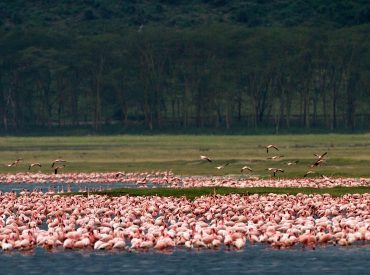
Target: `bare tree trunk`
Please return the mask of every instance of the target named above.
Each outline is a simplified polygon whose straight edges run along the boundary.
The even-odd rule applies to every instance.
[[[226,103],[225,118],[226,128],[229,129],[230,129],[231,125],[231,109],[230,111],[231,107],[230,104]]]
[[[22,108],[20,108],[19,98],[18,87],[19,78],[18,73],[14,73],[14,77],[12,81],[11,86],[9,89],[9,103],[12,115],[12,125],[14,129],[18,129],[19,119],[22,115]]]
[[[309,127],[309,103],[310,103],[309,99],[309,95],[308,88],[306,92],[304,95],[304,106],[303,104],[304,111],[304,115],[303,117],[304,121],[304,125],[307,130]]]
[[[338,85],[334,84],[332,96],[332,119],[331,128],[332,130],[337,128],[337,86]]]
[[[196,121],[197,127],[202,127],[203,125],[203,101],[201,89],[202,88],[198,87],[197,90],[196,108]]]
[[[183,126],[185,129],[188,128],[189,124],[189,120],[190,98],[190,85],[189,81],[185,81],[184,93],[183,100],[182,108],[183,110],[182,114]]]
[[[286,117],[285,115],[286,126],[289,130],[290,126],[291,114],[291,109],[293,98],[292,92],[289,92],[292,90],[288,90],[285,99],[285,111]]]
[[[78,119],[79,121],[78,112],[78,96],[76,92],[72,92],[72,122],[74,126],[78,125]]]
[[[65,88],[64,81],[62,76],[59,76],[57,79],[58,100],[58,127],[61,127],[62,125],[62,114],[64,106],[65,94]]]
[[[0,115],[2,119],[4,129],[7,131],[7,113],[5,107],[5,98],[2,85],[0,88]],[[0,76],[0,84],[1,86],[1,74]]]
[[[95,90],[94,119],[94,126],[95,130],[96,130],[100,129],[101,119],[102,119],[101,106],[101,84],[102,86],[101,80],[103,72],[103,68],[105,61],[104,57],[102,56],[101,55],[99,59],[98,70],[95,76],[94,90]]]
[[[355,99],[356,88],[357,90],[356,84],[359,81],[358,76],[354,75],[349,76],[349,81],[347,89],[347,116],[347,127],[353,130],[355,129],[355,120],[356,106],[355,102],[356,98]]]
[[[313,98],[313,113],[312,124],[315,126],[317,126],[317,118],[318,120],[317,109],[318,99],[315,95]]]
[[[322,97],[323,105],[323,114],[324,120],[324,124],[327,128],[329,125],[328,118],[328,114],[327,110],[328,106],[327,105],[326,92],[325,90]]]
[[[279,113],[279,123],[278,128],[279,126],[279,125],[283,124],[284,118],[284,114],[286,98],[286,92],[284,91],[283,90],[282,95],[280,100]]]
[[[242,94],[242,89],[238,89],[237,106],[237,113],[238,111],[237,118],[238,122],[240,122],[242,117],[242,102],[243,104],[242,99],[243,99]]]
[[[117,92],[117,96],[120,107],[121,115],[121,122],[124,126],[126,129],[128,122],[128,108],[127,103],[124,92],[124,89],[123,84]]]

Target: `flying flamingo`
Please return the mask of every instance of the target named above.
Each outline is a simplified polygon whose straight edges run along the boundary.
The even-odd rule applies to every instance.
[[[242,174],[244,170],[247,170],[251,172],[254,171],[248,166],[244,166],[241,168],[241,172]]]
[[[285,156],[283,155],[278,155],[276,156],[269,157],[266,159],[276,160],[281,158]]]
[[[289,166],[294,165],[295,165],[300,161],[298,160],[294,161],[285,163]]]
[[[201,155],[200,158],[201,160],[205,160],[209,162],[213,162],[212,161],[208,156]]]
[[[57,159],[53,161],[51,167],[52,167],[56,166],[54,165],[58,163],[63,163],[67,161],[62,159],[61,159]]]
[[[272,144],[270,144],[266,146],[266,150],[268,154],[269,150],[269,149],[274,148],[275,150],[279,150],[277,146]]]
[[[29,166],[28,170],[29,170],[33,167],[36,166],[40,167],[43,166],[39,163],[31,163]]]
[[[277,168],[267,168],[268,171],[272,172],[274,177],[275,177],[277,172],[282,172],[283,174],[284,170],[283,169]]]
[[[6,166],[10,167],[18,165],[18,163],[22,161],[23,159],[22,158],[18,158],[18,159],[11,163]]]
[[[226,163],[226,164],[215,167],[216,169],[220,170],[229,165],[231,163]]]
[[[311,168],[316,167],[322,165],[326,163],[326,160],[321,158],[320,157],[317,161],[310,166]]]
[[[64,165],[58,166],[57,165],[54,169],[54,174],[58,174],[58,170],[61,169],[62,169],[67,165],[62,164]]]
[[[324,152],[324,153],[320,155],[321,154],[316,154],[315,152],[314,157],[315,155],[318,159],[319,160],[323,159],[327,154],[327,152]]]
[[[307,177],[310,173],[311,174],[317,173],[311,170],[310,170],[308,171],[307,171],[303,177]]]

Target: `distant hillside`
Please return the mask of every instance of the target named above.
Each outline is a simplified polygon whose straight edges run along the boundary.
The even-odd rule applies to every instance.
[[[65,0],[61,1],[49,0],[2,0],[0,4],[0,25],[6,28],[17,26],[41,26],[80,27],[82,22],[89,22],[89,26],[104,24],[106,28],[121,26],[159,25],[170,27],[184,28],[212,23],[228,23],[244,25],[249,27],[266,26],[288,27],[293,26],[324,26],[337,28],[370,23],[370,2],[366,0],[356,0],[352,1],[340,0],[251,0],[247,1],[235,0],[163,0],[159,1],[117,0]]]

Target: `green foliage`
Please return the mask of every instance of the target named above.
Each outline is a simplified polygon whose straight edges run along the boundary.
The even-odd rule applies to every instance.
[[[99,23],[94,21],[121,20],[124,25],[156,24],[181,27],[186,26],[197,26],[207,23],[225,22],[230,23],[240,23],[249,27],[260,26],[290,26],[305,25],[350,26],[369,23],[369,13],[370,7],[368,1],[360,0],[351,1],[341,0],[314,1],[300,0],[281,0],[277,1],[263,0],[250,0],[246,1],[234,0],[230,1],[220,0],[192,0],[188,1],[178,0],[150,1],[121,1],[117,0],[105,1],[71,1],[67,0],[59,1],[43,1],[7,0],[0,3],[0,9],[2,13],[2,23],[8,25],[22,25],[31,26],[51,24],[58,27],[67,25],[77,27],[80,22],[87,21],[92,24]]]
[[[1,19],[0,36],[0,133],[27,133],[29,128],[45,130],[87,127],[98,133],[109,126],[122,132],[136,131],[194,131],[191,129],[214,129],[220,131],[256,132],[268,128],[276,133],[302,128],[308,132],[315,129],[326,129],[330,131],[368,131],[370,123],[369,69],[370,49],[368,16],[370,8],[366,1],[295,1],[291,0],[277,1],[256,0],[244,1],[197,0],[187,1],[57,1],[29,1],[15,0],[0,3]]]

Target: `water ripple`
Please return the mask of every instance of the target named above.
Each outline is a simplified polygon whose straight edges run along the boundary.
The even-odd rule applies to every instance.
[[[263,245],[248,246],[244,251],[211,250],[191,251],[183,249],[177,249],[163,253],[154,251],[145,253],[88,251],[66,251],[62,250],[50,252],[39,248],[26,253],[13,252],[0,254],[1,268],[1,274],[82,274],[91,273],[114,274],[124,273],[135,274],[175,274],[213,274],[217,273],[238,274],[254,273],[294,274],[323,272],[328,273],[336,273],[367,274],[370,269],[369,255],[370,249],[369,245],[358,245],[345,248],[332,246],[316,248],[315,250],[302,248],[296,248],[284,250],[275,250]]]

